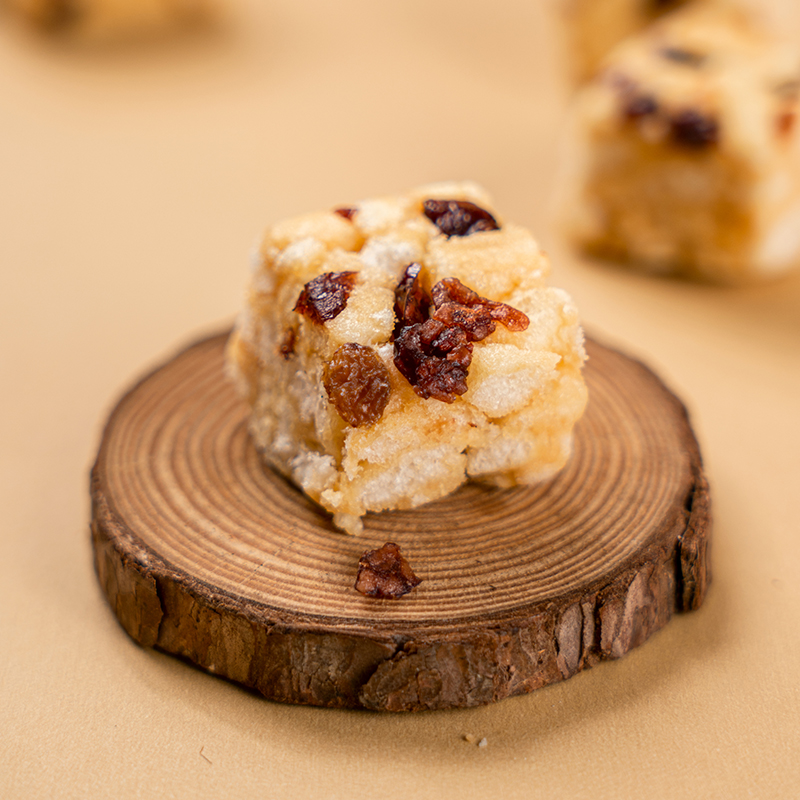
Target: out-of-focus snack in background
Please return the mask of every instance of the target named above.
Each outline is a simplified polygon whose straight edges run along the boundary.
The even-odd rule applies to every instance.
[[[644,29],[662,17],[687,5],[717,5],[740,9],[750,14],[755,23],[779,33],[785,33],[797,19],[791,5],[797,0],[552,0],[563,35],[570,74],[576,82],[581,83],[595,75],[606,57],[620,42]]]
[[[104,42],[155,36],[208,22],[214,15],[213,0],[0,0],[0,4],[41,31],[81,41]]]
[[[596,77],[580,90],[574,111],[571,147],[565,160],[567,234],[585,252],[634,263],[656,272],[680,274],[725,283],[737,283],[780,274],[800,263],[800,129],[797,118],[800,83],[800,49],[754,21],[748,12],[722,3],[695,3],[666,16],[615,48]]]
[[[612,49],[623,40],[642,29],[664,14],[685,4],[691,0],[556,0],[565,35],[571,72],[576,80],[582,82],[595,74],[603,60]]]

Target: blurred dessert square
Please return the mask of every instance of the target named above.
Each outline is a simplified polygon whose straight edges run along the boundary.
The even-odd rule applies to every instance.
[[[800,77],[800,50],[759,26],[747,12],[720,4],[703,2],[672,13],[618,46],[606,60],[602,71],[577,94],[565,164],[563,207],[570,239],[588,253],[628,262],[654,272],[673,273],[730,284],[779,275],[800,262],[800,132],[796,121]]]

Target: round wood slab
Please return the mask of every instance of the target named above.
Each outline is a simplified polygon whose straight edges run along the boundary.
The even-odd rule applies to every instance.
[[[698,447],[683,406],[644,365],[589,340],[585,374],[591,398],[576,430],[574,455],[560,475],[540,486],[498,490],[471,484],[442,500],[411,511],[367,515],[362,537],[348,537],[332,527],[328,515],[280,476],[262,466],[247,433],[246,409],[223,374],[224,334],[189,347],[136,385],[119,403],[108,422],[92,474],[92,538],[99,581],[124,629],[138,642],[186,658],[209,671],[255,688],[269,698],[285,702],[396,711],[475,706],[533,690],[606,659],[618,658],[663,626],[675,612],[699,607],[708,583],[709,496]],[[398,601],[362,597],[353,587],[360,555],[389,541],[399,544],[422,584]]]

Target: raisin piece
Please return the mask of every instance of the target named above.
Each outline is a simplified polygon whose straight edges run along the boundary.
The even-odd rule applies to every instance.
[[[787,111],[778,115],[776,119],[776,125],[777,133],[781,136],[788,136],[794,129],[796,121],[796,114],[792,111]]]
[[[388,371],[376,352],[370,347],[355,343],[347,343],[338,348],[330,362],[326,364],[323,373],[323,384],[330,401],[335,407],[340,416],[351,426],[358,427],[371,424],[380,419],[388,403],[391,391]]]
[[[413,263],[406,268],[395,292],[395,311],[398,328],[413,324],[424,322],[428,315],[430,301],[419,280],[421,265],[417,263]]]
[[[406,326],[395,340],[395,366],[406,379],[418,395],[424,399],[432,398],[449,404],[467,391],[466,379],[472,356],[472,344],[467,341],[466,333],[458,329],[450,329],[435,320],[429,319],[425,323]]]
[[[499,230],[499,226],[493,216],[484,209],[469,201],[455,200],[439,200],[429,199],[424,202],[423,207],[424,214],[429,219],[447,236],[464,236],[483,231]]]
[[[495,331],[496,324],[487,308],[481,306],[471,307],[451,302],[448,302],[436,308],[432,315],[433,319],[441,322],[450,330],[461,330],[467,333],[469,341],[481,341]]]
[[[423,322],[405,322],[398,316],[394,346],[394,364],[422,399],[430,398],[450,403],[468,390],[466,381],[473,351],[473,342],[480,341],[492,333],[499,321],[511,331],[520,331],[527,328],[529,321],[525,314],[505,304],[483,298],[454,278],[447,278],[434,285],[431,294],[434,310],[430,312],[430,301],[424,304],[430,317]],[[401,287],[407,283],[408,269],[401,283]]]
[[[652,115],[658,112],[659,108],[658,102],[650,95],[636,95],[629,98],[624,107],[624,112],[625,116],[631,119],[636,119]]]
[[[409,592],[422,582],[416,577],[407,561],[396,544],[388,542],[378,549],[367,551],[361,556],[354,588],[365,596],[381,599],[398,599]]]
[[[663,58],[688,67],[697,68],[701,67],[705,62],[707,58],[704,54],[689,50],[684,48],[672,46],[665,46],[659,49],[659,53]]]
[[[321,324],[338,316],[345,308],[351,292],[356,282],[357,272],[341,272],[339,273],[325,273],[309,281],[301,292],[293,310],[304,315],[317,324]]]
[[[356,208],[350,207],[342,207],[334,209],[334,213],[339,215],[348,220],[352,220],[357,210]]]
[[[296,331],[293,327],[289,327],[285,330],[283,338],[279,347],[279,352],[285,360],[289,360],[294,352],[296,340]]]
[[[680,112],[672,117],[671,124],[672,139],[678,144],[690,148],[702,148],[717,143],[719,136],[719,126],[716,120],[705,116],[696,111],[690,109]]]
[[[528,317],[522,312],[504,303],[487,299],[482,297],[455,278],[445,278],[432,288],[432,298],[437,310],[433,316],[439,320],[445,306],[457,305],[464,306],[474,311],[478,310],[489,315],[493,321],[500,322],[509,330],[517,332],[527,329],[529,322]],[[494,326],[483,336],[477,336],[477,330],[473,331],[472,341],[479,341],[494,330]]]

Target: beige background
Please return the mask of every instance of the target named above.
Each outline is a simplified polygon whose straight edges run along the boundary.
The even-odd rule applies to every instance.
[[[0,571],[0,797],[77,797],[468,798],[476,797],[775,798],[800,797],[800,276],[750,290],[729,290],[651,279],[579,260],[562,247],[549,215],[566,93],[560,81],[556,31],[542,1],[239,0],[223,33],[137,48],[85,51],[47,44],[0,17]],[[677,619],[638,651],[538,693],[477,710],[397,716],[279,706],[131,642],[111,615],[94,580],[88,536],[88,473],[105,415],[130,381],[189,339],[230,322],[242,297],[250,248],[263,225],[287,215],[396,191],[430,180],[467,177],[484,183],[507,218],[530,226],[552,253],[555,283],[571,291],[591,332],[645,359],[687,401],[704,451],[715,499],[714,583],[702,610]]]

